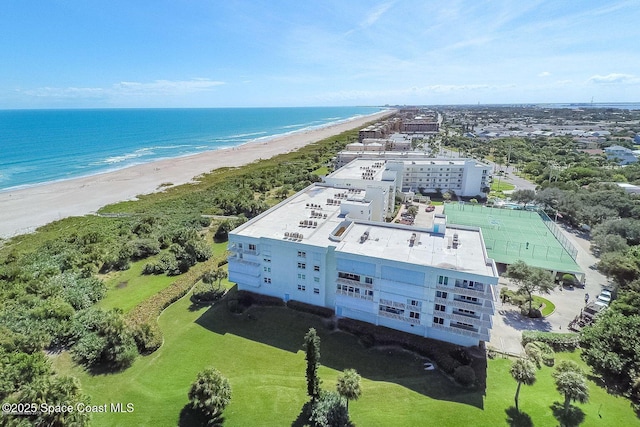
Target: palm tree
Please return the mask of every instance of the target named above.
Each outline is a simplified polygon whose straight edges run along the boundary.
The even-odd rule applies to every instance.
[[[337,387],[336,385],[337,391],[342,397],[346,399],[347,403],[347,412],[350,399],[351,400],[358,400],[361,394],[361,389],[360,385],[361,377],[356,370],[352,369],[347,369],[338,378]]]
[[[536,380],[536,367],[530,360],[526,359],[518,359],[513,363],[511,367],[510,372],[512,376],[518,383],[516,392],[515,397],[515,406],[518,411],[518,403],[520,388],[523,383],[526,385],[533,385]]]
[[[223,376],[220,372],[213,368],[207,368],[198,374],[196,381],[192,383],[188,396],[193,409],[199,410],[211,419],[216,419],[222,412],[229,403],[231,398],[231,388],[228,379]]]
[[[565,412],[568,412],[571,401],[576,401],[580,403],[586,403],[589,399],[589,392],[584,373],[579,369],[574,369],[571,367],[567,366],[559,367],[561,369],[557,369],[553,374],[555,381],[557,391],[565,396],[564,407]]]

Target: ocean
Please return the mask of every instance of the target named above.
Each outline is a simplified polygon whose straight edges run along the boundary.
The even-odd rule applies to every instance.
[[[114,109],[92,110],[0,110],[0,191],[101,173],[166,158],[172,158],[241,145],[250,141],[325,126],[355,117],[372,114],[382,109],[374,107],[309,107],[305,108],[227,108],[205,109]]]

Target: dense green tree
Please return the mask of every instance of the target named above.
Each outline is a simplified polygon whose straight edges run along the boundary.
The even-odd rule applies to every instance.
[[[598,374],[602,375],[605,381],[624,390],[628,388],[634,374],[640,372],[640,320],[640,316],[636,315],[626,316],[610,308],[597,318],[596,322],[584,328],[580,336],[580,345],[583,350],[581,356]]]
[[[313,401],[309,419],[313,427],[347,427],[351,425],[347,408],[344,401],[338,393],[333,391],[324,391],[323,389],[317,399]]]
[[[536,380],[536,367],[529,359],[517,359],[512,364],[510,371],[511,375],[517,382],[517,387],[514,399],[516,409],[519,410],[519,396],[521,385],[524,384],[529,386],[534,384]]]
[[[529,203],[536,199],[536,195],[535,190],[525,189],[514,190],[510,197],[512,200],[518,203],[523,203],[524,207]]]
[[[528,303],[528,313],[532,315],[532,309],[533,293],[537,292],[542,293],[548,293],[556,286],[550,273],[543,269],[529,266],[523,260],[519,260],[507,267],[507,275],[514,283],[518,288],[518,292],[526,296]]]
[[[307,392],[312,400],[316,400],[320,395],[320,387],[321,381],[318,375],[318,371],[320,356],[320,339],[317,335],[315,328],[310,328],[305,337],[304,348],[306,355],[307,366],[306,370],[307,388]]]
[[[208,368],[198,373],[196,380],[192,384],[188,393],[188,397],[193,408],[201,412],[211,419],[215,419],[220,416],[222,412],[229,403],[231,399],[231,388],[228,379],[223,376],[219,371],[213,368]]]
[[[570,410],[570,402],[575,401],[582,403],[588,402],[589,398],[589,392],[584,373],[581,370],[569,365],[559,365],[552,375],[553,375],[555,382],[557,391],[561,393],[564,397],[564,402],[563,406],[566,413]]]
[[[352,400],[358,400],[362,392],[360,383],[362,379],[355,369],[346,369],[338,378],[336,388],[339,395],[346,399],[347,412],[348,411],[349,401]]]

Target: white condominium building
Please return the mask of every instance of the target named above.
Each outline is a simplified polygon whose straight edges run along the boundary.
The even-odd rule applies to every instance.
[[[491,166],[479,162],[473,159],[455,159],[429,158],[419,153],[382,153],[378,155],[357,156],[352,158],[345,165],[326,177],[325,182],[337,185],[339,180],[350,181],[351,185],[355,185],[354,180],[393,183],[394,189],[404,193],[435,193],[438,189],[442,192],[453,191],[457,196],[465,197],[486,196],[490,184]],[[371,182],[366,182],[361,185],[370,186]]]
[[[423,336],[468,346],[489,340],[498,276],[494,261],[487,256],[481,232],[478,228],[447,225],[445,216],[435,215],[430,228],[411,227],[372,220],[380,201],[368,200],[368,190],[360,188],[335,188],[326,184],[314,184],[229,233],[229,279],[238,284],[238,289],[334,309],[337,317],[347,317]],[[374,195],[385,197],[382,190]]]
[[[483,164],[472,159],[426,159],[422,160],[402,160],[403,166],[402,182],[401,187],[402,192],[411,192],[418,193],[423,192],[432,193],[438,190],[444,192],[453,190],[456,195],[464,197],[485,196],[490,185],[491,166]]]

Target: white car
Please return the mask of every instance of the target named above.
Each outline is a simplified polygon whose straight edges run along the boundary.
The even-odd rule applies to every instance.
[[[596,299],[595,303],[599,305],[608,306],[611,301],[612,297],[611,291],[605,290],[601,291],[601,292]]]

